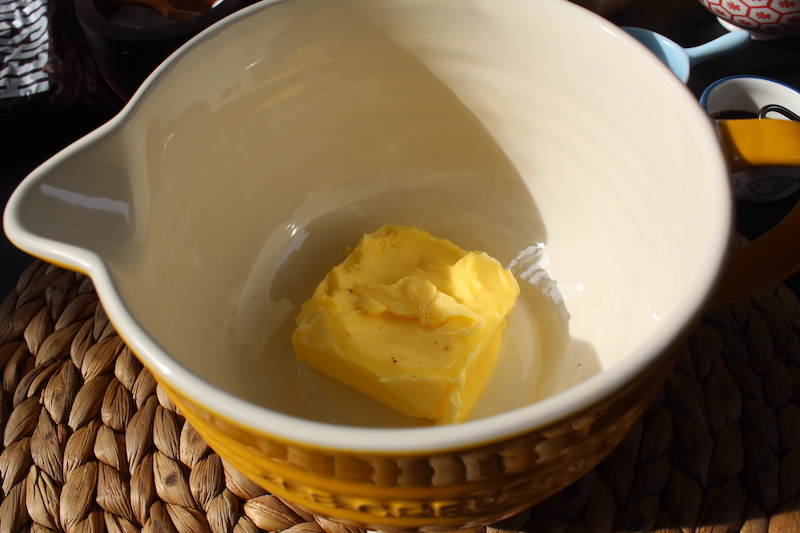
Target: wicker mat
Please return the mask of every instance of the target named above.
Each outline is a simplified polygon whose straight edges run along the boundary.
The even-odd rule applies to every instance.
[[[24,531],[212,533],[273,531],[349,533],[347,528],[297,512],[242,477],[211,451],[179,414],[110,326],[88,278],[36,261],[0,306],[0,368],[3,377],[0,404],[2,502],[0,506],[0,533]],[[510,519],[486,529],[488,533],[507,531],[591,533],[612,532],[800,532],[800,305],[792,292],[782,285],[708,314],[683,348],[683,355],[655,402],[622,445],[588,475],[555,496]]]

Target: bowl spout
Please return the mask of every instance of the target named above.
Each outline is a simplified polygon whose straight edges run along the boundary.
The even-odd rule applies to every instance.
[[[62,151],[35,170],[11,197],[4,214],[7,234],[16,245],[48,261],[85,272],[91,256],[110,259],[121,255],[134,239],[139,218],[134,207],[131,179],[131,166],[127,164],[117,135],[90,135],[68,150]],[[71,246],[73,253],[63,254],[64,244]],[[15,225],[15,231],[9,231],[9,225]],[[136,206],[141,209],[145,202]]]

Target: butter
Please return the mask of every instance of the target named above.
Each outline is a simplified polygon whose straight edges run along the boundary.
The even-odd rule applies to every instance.
[[[519,287],[514,277],[493,258],[482,252],[466,252],[447,240],[432,237],[429,233],[413,227],[386,225],[373,233],[366,235],[344,261],[333,269],[318,286],[297,317],[292,341],[299,363],[308,362],[313,369],[405,414],[434,420],[438,424],[456,423],[467,419],[483,394],[497,361],[506,320],[519,294]]]

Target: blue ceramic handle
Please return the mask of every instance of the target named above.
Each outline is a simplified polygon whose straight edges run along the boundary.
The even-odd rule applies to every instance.
[[[751,37],[749,32],[745,30],[737,30],[721,36],[711,41],[701,45],[685,49],[692,66],[706,60],[743,49],[750,43]]]

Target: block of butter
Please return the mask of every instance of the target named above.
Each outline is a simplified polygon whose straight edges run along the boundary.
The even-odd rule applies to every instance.
[[[302,307],[292,339],[298,361],[309,363],[312,368],[405,414],[434,420],[438,425],[465,421],[481,397],[496,365],[506,320],[519,294],[518,282],[498,261],[482,252],[466,252],[447,240],[435,238],[425,231],[413,227],[386,225],[373,233],[366,235],[342,263],[332,269]]]

